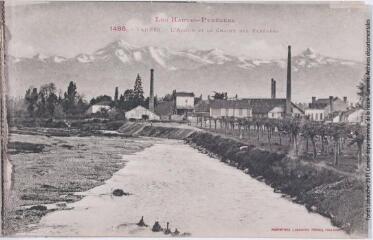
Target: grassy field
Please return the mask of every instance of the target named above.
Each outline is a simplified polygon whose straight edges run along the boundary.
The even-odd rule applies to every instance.
[[[9,200],[10,206],[6,209],[5,234],[11,234],[29,230],[43,216],[49,212],[63,209],[67,202],[78,201],[82,196],[73,194],[77,192],[81,192],[102,184],[115,172],[125,165],[122,155],[137,152],[151,145],[151,143],[123,137],[92,136],[82,137],[73,136],[68,137],[35,135],[17,134],[11,134],[9,142],[9,157],[13,167],[12,192]]]

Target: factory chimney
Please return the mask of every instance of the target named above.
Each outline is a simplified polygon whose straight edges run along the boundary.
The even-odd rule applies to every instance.
[[[153,112],[154,112],[154,69],[150,69],[150,87],[149,104],[149,110]]]
[[[333,96],[329,96],[329,109],[331,115],[334,111],[334,97]]]
[[[288,53],[287,70],[287,80],[286,97],[286,115],[289,116],[291,115],[291,47],[289,44],[288,49]]]
[[[274,99],[276,98],[276,82],[272,77],[271,82],[271,98]]]

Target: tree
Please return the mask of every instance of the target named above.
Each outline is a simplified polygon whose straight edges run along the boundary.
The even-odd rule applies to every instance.
[[[120,95],[117,105],[118,108],[125,111],[129,110],[137,106],[137,102],[135,101],[134,90],[132,89],[126,89],[124,93]]]
[[[172,101],[174,99],[173,94],[166,94],[162,99],[162,101]]]
[[[365,139],[364,132],[361,128],[358,128],[354,130],[352,138],[353,138],[349,145],[350,146],[356,143],[358,149],[357,154],[358,163],[358,167],[360,167],[362,163],[362,151],[364,140]]]
[[[35,116],[36,104],[38,100],[38,92],[37,88],[35,88],[29,87],[31,88],[27,89],[25,96],[25,100],[27,105],[27,110],[31,117],[33,117]]]
[[[90,105],[99,104],[97,103],[104,102],[110,104],[112,104],[113,101],[111,96],[105,95],[101,95],[95,98],[92,98],[90,101]]]
[[[222,93],[214,91],[213,99],[218,100],[216,99],[226,100],[228,99],[227,94],[227,92],[220,92]]]
[[[77,98],[77,102],[74,108],[73,114],[84,114],[87,110],[89,106],[86,101],[85,101],[83,96],[78,95]]]
[[[362,79],[357,87],[358,88],[359,104],[362,108],[367,109],[368,109],[369,95],[369,78],[366,76],[365,75],[363,79]]]
[[[63,105],[65,113],[71,114],[74,110],[77,98],[77,91],[76,82],[75,84],[72,80],[69,84],[67,91],[67,92],[64,93],[64,97],[63,101],[64,103]]]
[[[38,111],[38,116],[41,117],[53,117],[54,115],[55,107],[58,101],[58,99],[56,93],[56,88],[54,83],[48,83],[50,84],[45,84],[41,86],[39,92]]]
[[[313,150],[313,158],[315,159],[317,155],[316,142],[316,138],[318,130],[318,126],[317,123],[307,121],[303,126],[301,130],[302,135],[304,136],[307,142],[307,146],[308,144],[308,139],[310,139],[312,144]],[[307,150],[308,152],[308,147]]]
[[[142,81],[140,75],[138,74],[136,79],[135,81],[134,90],[133,88],[134,102],[136,103],[136,107],[138,105],[143,105],[144,101],[144,92],[142,86]]]

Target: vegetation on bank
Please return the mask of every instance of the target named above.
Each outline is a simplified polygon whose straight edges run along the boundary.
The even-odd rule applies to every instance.
[[[220,119],[205,118],[204,125],[200,122],[199,127],[211,131],[226,135],[231,135],[243,141],[248,140],[256,145],[261,142],[265,142],[271,152],[276,146],[280,146],[288,152],[291,148],[292,152],[290,154],[294,157],[303,157],[308,154],[311,149],[313,159],[320,158],[332,158],[334,167],[340,167],[341,161],[345,159],[344,152],[357,157],[349,160],[354,161],[357,168],[361,167],[363,162],[363,156],[366,145],[367,127],[357,124],[315,122],[307,119],[300,119],[296,118],[290,119],[240,119],[229,117],[225,117]],[[206,122],[210,123],[207,126]]]
[[[91,117],[95,117],[115,119],[124,119],[124,113],[140,105],[145,107],[149,107],[149,97],[145,97],[142,85],[142,78],[137,74],[133,88],[127,89],[121,93],[117,86],[114,90],[114,97],[105,94],[93,97],[89,99],[79,92],[76,82],[70,81],[65,91],[56,88],[55,83],[50,83],[42,85],[38,88],[33,86],[29,87],[25,92],[24,97],[14,98],[8,96],[7,101],[7,115],[10,122],[14,119],[25,119],[30,118],[35,120],[42,119],[59,119],[63,120],[78,119],[82,119]],[[93,113],[87,113],[88,108],[94,104],[103,105],[107,105],[111,107],[109,111],[103,108],[99,112]],[[172,97],[169,93],[162,98],[163,101],[171,101]],[[154,98],[155,105],[157,105],[157,97]]]
[[[330,218],[333,224],[343,229],[349,233],[360,233],[365,234],[367,231],[367,223],[364,216],[365,184],[363,179],[351,174],[345,174],[332,168],[322,165],[315,164],[303,161],[299,158],[295,159],[290,158],[286,155],[258,149],[253,145],[245,146],[239,141],[214,134],[203,132],[195,132],[186,139],[187,142],[199,148],[205,149],[221,158],[222,161],[244,171],[255,178],[262,179],[276,191],[289,195],[294,201],[305,205],[309,211],[313,211]]]

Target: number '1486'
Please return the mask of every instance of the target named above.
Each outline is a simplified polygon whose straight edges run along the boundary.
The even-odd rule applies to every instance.
[[[119,31],[126,32],[127,30],[126,26],[122,25],[124,26],[117,25],[119,26],[111,26],[110,29],[112,31]]]

